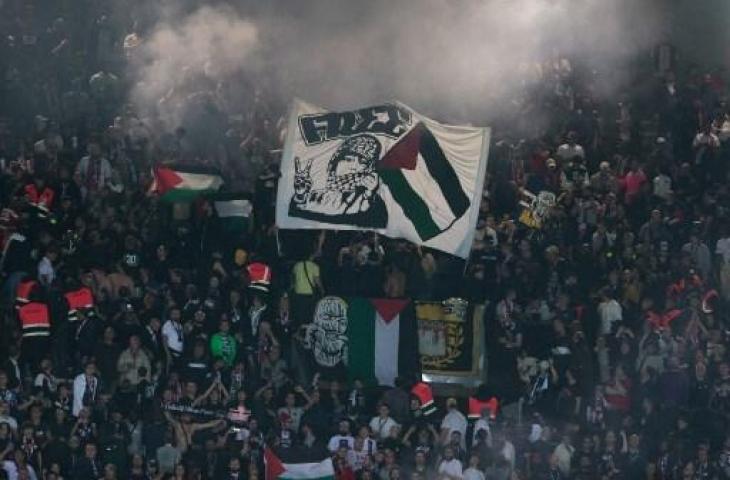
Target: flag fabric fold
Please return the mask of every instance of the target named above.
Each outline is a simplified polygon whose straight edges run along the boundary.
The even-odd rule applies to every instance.
[[[266,448],[264,452],[264,458],[266,474],[266,480],[334,480],[335,473],[331,458],[328,457],[316,462],[285,463],[272,449]]]

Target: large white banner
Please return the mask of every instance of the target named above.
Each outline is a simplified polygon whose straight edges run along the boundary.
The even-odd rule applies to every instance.
[[[469,255],[473,240],[486,169],[490,135],[488,128],[443,125],[419,114],[403,104],[386,104],[342,112],[330,112],[301,101],[295,101],[289,118],[287,138],[281,161],[281,177],[278,184],[276,222],[280,229],[372,230],[393,238],[401,238],[465,258]]]

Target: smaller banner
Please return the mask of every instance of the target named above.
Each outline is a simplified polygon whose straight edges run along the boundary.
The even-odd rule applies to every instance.
[[[455,298],[439,302],[417,302],[415,307],[418,333],[420,360],[423,382],[459,384],[466,386],[475,386],[484,382],[485,344],[482,323],[484,305],[470,305],[466,300]]]
[[[351,381],[357,379],[368,385],[394,386],[396,377],[417,374],[419,370],[415,315],[412,303],[406,299],[390,299],[342,298],[334,296],[326,296],[317,303],[312,321],[304,328],[303,346],[311,352],[314,365],[325,378],[347,378]]]

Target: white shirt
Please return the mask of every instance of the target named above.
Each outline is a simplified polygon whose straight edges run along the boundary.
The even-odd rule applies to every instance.
[[[718,137],[721,142],[724,142],[730,139],[730,120],[725,120],[722,124],[718,133]]]
[[[45,285],[50,285],[53,281],[55,277],[55,273],[51,261],[45,256],[38,262],[38,277],[41,283]]]
[[[572,146],[566,143],[559,146],[556,154],[560,159],[566,161],[571,159],[575,157],[579,157],[584,158],[585,154],[584,150],[582,146],[577,144],[573,145]]]
[[[14,417],[7,415],[0,415],[0,424],[4,423],[8,424],[11,430],[16,431],[17,431],[18,425],[17,421]]]
[[[294,431],[298,431],[300,426],[301,420],[304,414],[304,408],[296,406],[292,407],[285,407],[278,408],[278,414],[286,413],[290,418],[291,423],[291,427]]]
[[[515,465],[516,453],[514,445],[510,441],[506,441],[500,453],[501,456],[510,463],[512,469]]]
[[[464,480],[485,480],[485,474],[480,470],[475,468],[469,467],[464,472],[463,476]]]
[[[42,372],[36,375],[34,382],[34,386],[43,388],[47,385],[50,392],[56,392],[58,384],[58,380],[55,376],[46,374]]]
[[[83,399],[87,386],[87,382],[85,373],[81,373],[75,377],[73,384],[73,399],[72,414],[77,417],[83,406]],[[96,391],[98,388],[98,379],[94,376],[94,385],[91,387],[94,393],[96,397]]]
[[[451,409],[444,417],[441,424],[441,430],[447,429],[449,438],[452,432],[456,431],[460,432],[462,440],[462,446],[464,446],[464,440],[466,437],[467,421],[465,416],[461,412],[456,409]]]
[[[477,439],[477,435],[480,430],[485,430],[487,433],[486,438],[487,446],[492,447],[492,441],[491,432],[488,420],[480,417],[475,423],[473,430],[472,447],[476,443]]]
[[[699,132],[695,137],[693,141],[693,147],[698,148],[696,147],[705,146],[716,148],[720,146],[720,141],[718,137],[714,133],[707,134],[703,132]]]
[[[557,458],[557,465],[559,470],[566,476],[570,474],[571,464],[572,457],[575,450],[575,448],[571,446],[560,443],[555,449],[553,453]]]
[[[365,458],[377,452],[377,445],[375,441],[368,437],[363,443],[361,449],[357,449],[353,443],[352,453],[354,454],[352,467],[356,471],[360,470],[365,462]]]
[[[611,332],[613,323],[622,321],[622,309],[619,303],[615,299],[611,299],[606,302],[601,302],[598,306],[598,311],[601,321],[601,335],[609,335]]]
[[[81,177],[82,183],[86,186],[88,178],[91,174],[94,176],[93,180],[97,188],[102,189],[110,182],[112,174],[112,169],[109,160],[104,157],[97,159],[98,165],[93,165],[90,156],[86,156],[82,158],[77,166],[76,171]]]
[[[390,434],[392,427],[399,424],[389,416],[384,419],[378,416],[372,418],[369,424],[370,428],[377,437],[382,440],[387,438]]]
[[[715,253],[719,255],[723,258],[724,263],[730,264],[730,237],[725,238],[717,240],[716,246]]]
[[[19,476],[17,466],[14,461],[4,461],[2,465],[4,470],[7,474],[8,480],[18,480]],[[27,468],[29,475],[29,480],[39,480],[33,468],[30,464],[27,464]]]
[[[462,464],[457,458],[453,458],[450,460],[443,459],[439,465],[438,471],[440,479],[451,480],[454,478],[463,478]]]
[[[167,320],[162,327],[162,336],[168,348],[176,353],[181,354],[183,350],[183,329],[182,325],[171,320]]]
[[[350,435],[345,436],[337,434],[331,437],[329,441],[328,446],[329,451],[333,453],[337,451],[340,447],[340,443],[345,440],[348,450],[352,450],[354,447],[354,438]]]

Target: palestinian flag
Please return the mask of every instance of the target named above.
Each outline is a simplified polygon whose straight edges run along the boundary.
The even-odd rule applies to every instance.
[[[453,223],[466,213],[470,206],[470,200],[464,191],[454,168],[446,157],[437,140],[429,129],[423,123],[419,123],[384,155],[377,167],[380,177],[388,187],[392,195],[414,227],[422,240],[427,241],[451,227]]]
[[[250,231],[253,224],[253,205],[252,201],[247,194],[226,193],[222,193],[211,196],[210,200],[213,204],[215,211],[223,226],[224,231],[232,233],[242,233]]]
[[[269,448],[265,448],[264,455],[265,470],[266,480],[334,480],[335,473],[331,458],[328,457],[318,462],[289,463],[285,463]]]
[[[153,168],[154,180],[149,193],[160,195],[163,201],[178,202],[191,201],[203,194],[217,191],[223,183],[220,173],[211,169],[188,167],[177,167],[160,165]]]
[[[352,298],[348,306],[348,375],[351,380],[358,378],[367,384],[393,386],[396,376],[407,374],[413,375],[419,373],[418,339],[414,307],[409,300],[399,299],[374,299]]]

